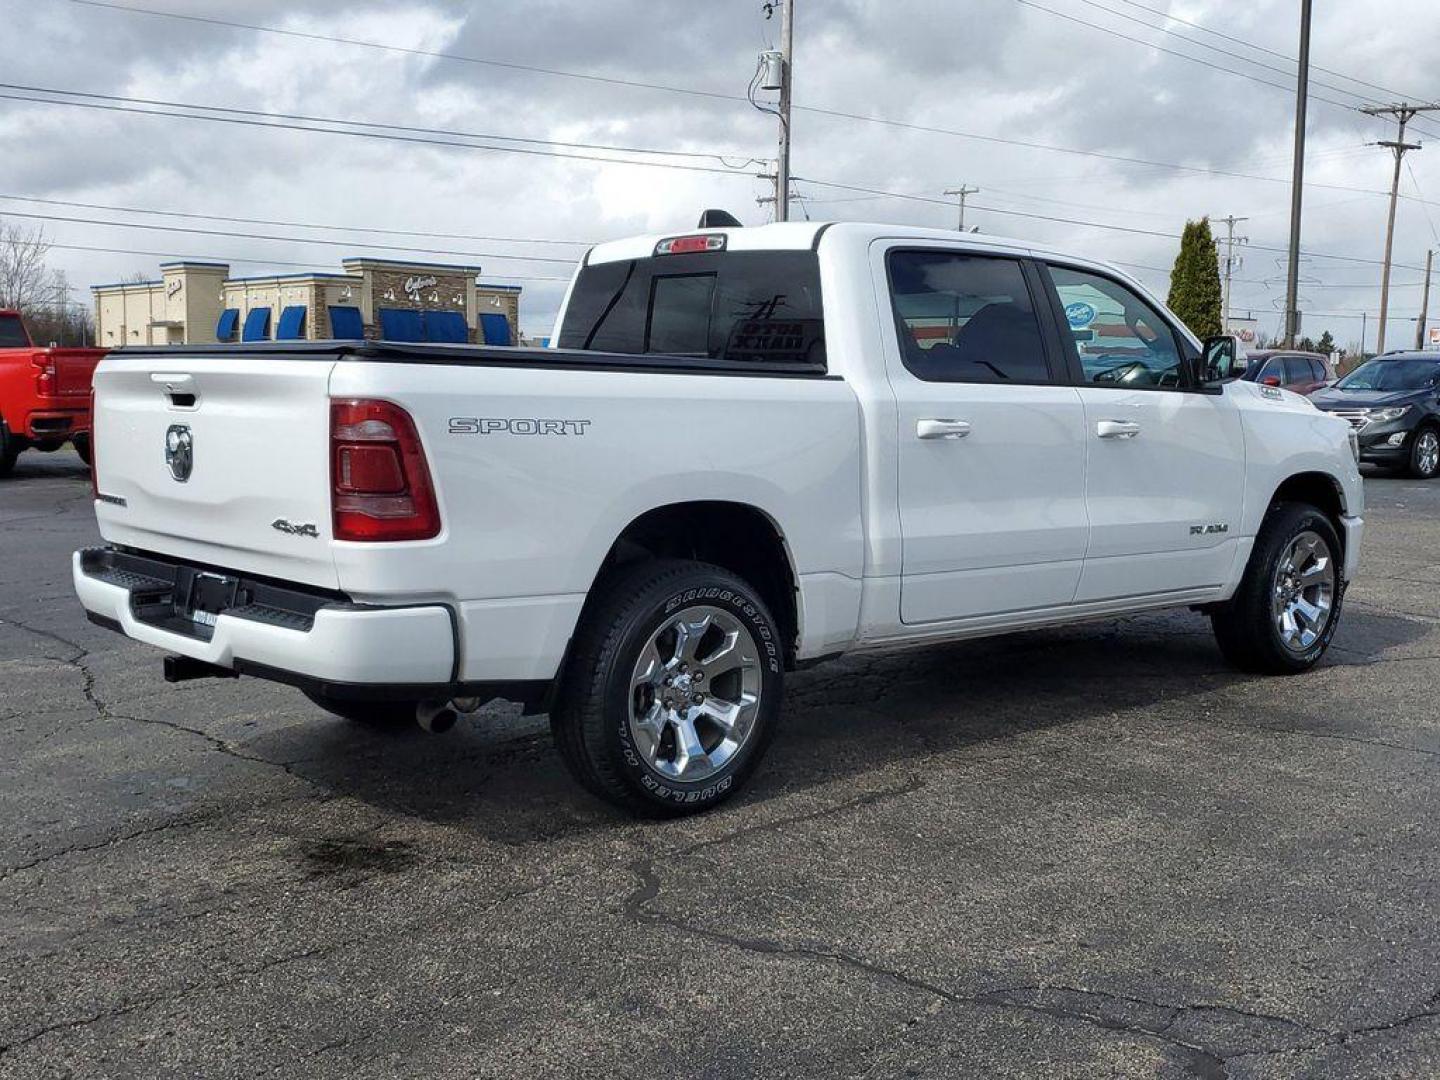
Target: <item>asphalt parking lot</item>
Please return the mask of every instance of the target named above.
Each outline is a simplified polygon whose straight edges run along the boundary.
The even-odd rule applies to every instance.
[[[1257,1077],[1440,1075],[1440,484],[1368,476],[1370,530],[1361,573],[1326,665],[1304,678],[1267,681],[1227,671],[1201,618],[1185,612],[839,662],[793,676],[782,733],[750,791],[715,814],[677,822],[635,821],[591,800],[564,775],[543,721],[491,707],[446,736],[368,731],[318,712],[296,691],[250,680],[164,685],[157,653],[85,623],[69,589],[69,552],[96,539],[84,468],[70,453],[24,456],[0,500],[0,1077]]]

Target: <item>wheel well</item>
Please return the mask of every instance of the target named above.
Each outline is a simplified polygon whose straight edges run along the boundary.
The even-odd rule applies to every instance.
[[[1341,520],[1345,512],[1342,490],[1334,478],[1324,473],[1310,472],[1291,476],[1279,486],[1270,502],[1271,507],[1282,502],[1296,502],[1313,506],[1322,511],[1330,520],[1343,544],[1345,535]]]
[[[642,558],[683,558],[706,562],[728,569],[750,583],[760,594],[780,624],[786,645],[787,663],[793,663],[799,632],[797,581],[780,530],[766,514],[749,504],[714,501],[699,501],[660,506],[633,520],[615,541],[600,568],[596,581],[611,571]]]

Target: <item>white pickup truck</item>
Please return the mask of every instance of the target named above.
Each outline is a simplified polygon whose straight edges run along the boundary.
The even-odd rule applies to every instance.
[[[566,765],[596,795],[636,808],[683,813],[713,805],[741,788],[777,729],[785,671],[849,651],[953,640],[1179,606],[1209,615],[1225,657],[1245,669],[1288,674],[1310,668],[1328,647],[1361,548],[1363,493],[1350,426],[1286,392],[1228,378],[1230,342],[1202,346],[1141,286],[1109,265],[1019,242],[888,225],[790,223],[621,240],[591,248],[569,286],[552,349],[339,342],[122,349],[107,356],[95,375],[95,507],[106,546],[74,554],[73,585],[93,621],[165,650],[167,679],[240,674],[292,683],[331,712],[357,719],[416,718],[433,730],[496,696],[548,713]]]

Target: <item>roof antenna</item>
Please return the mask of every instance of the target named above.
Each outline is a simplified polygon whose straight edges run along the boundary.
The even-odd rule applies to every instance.
[[[718,209],[707,209],[702,212],[699,219],[698,228],[743,228],[742,222],[726,211]]]

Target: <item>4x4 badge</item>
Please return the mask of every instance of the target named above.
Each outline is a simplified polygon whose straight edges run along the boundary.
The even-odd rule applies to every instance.
[[[189,425],[177,424],[167,428],[165,443],[165,461],[174,480],[185,483],[190,478],[193,468],[193,436]]]

